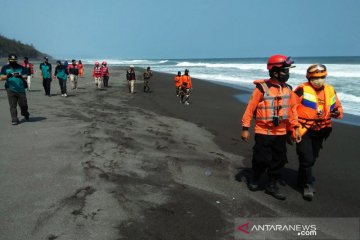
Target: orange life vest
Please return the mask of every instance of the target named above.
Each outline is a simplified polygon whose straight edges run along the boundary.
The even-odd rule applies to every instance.
[[[260,84],[264,92],[263,101],[259,102],[257,106],[255,114],[255,118],[257,122],[261,122],[265,124],[270,127],[272,126],[276,126],[274,121],[278,121],[278,123],[289,118],[291,114],[291,106],[290,101],[291,89],[289,85],[282,86],[276,85],[279,87],[271,87],[273,86],[268,87],[267,82],[270,80],[256,80],[253,84]]]
[[[335,108],[336,104],[336,96],[335,91],[333,87],[327,84],[324,85],[324,101],[326,101],[322,104],[319,104],[318,96],[314,88],[308,82],[299,86],[298,88],[303,88],[303,96],[301,102],[297,108],[298,116],[298,120],[300,124],[300,134],[304,135],[308,129],[318,130],[325,127],[331,127],[331,119],[330,115],[331,111]]]
[[[181,76],[177,75],[176,74],[175,79],[174,77],[176,87],[182,86],[181,85]]]
[[[188,75],[182,75],[181,79],[181,83],[182,87],[186,87],[184,88],[188,89],[192,88],[192,84],[191,77]]]

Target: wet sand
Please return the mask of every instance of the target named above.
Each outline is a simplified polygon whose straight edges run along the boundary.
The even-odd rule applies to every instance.
[[[296,216],[319,217],[359,217],[360,190],[356,185],[359,181],[359,144],[354,141],[359,134],[360,128],[342,124],[335,124],[333,134],[327,142],[315,169],[318,191],[313,202],[304,202],[295,187],[297,161],[293,146],[289,148],[289,163],[284,171],[284,190],[289,196],[285,202],[278,201],[260,191],[254,193],[247,190],[244,178],[248,176],[253,142],[245,143],[240,140],[241,118],[245,106],[233,97],[241,91],[195,79],[191,106],[181,105],[175,94],[173,76],[156,72],[151,82],[152,93],[142,93],[142,80],[137,81],[135,94],[128,93],[125,69],[120,67],[110,67],[111,75],[108,89],[96,90],[90,74],[90,67],[86,65],[85,78],[79,78],[79,89],[75,91],[68,90],[69,98],[61,97],[57,81],[52,82],[52,97],[46,97],[37,75],[34,80],[28,98],[31,121],[11,127],[6,92],[0,91],[1,120],[0,150],[1,154],[0,169],[0,239],[94,239],[98,240],[117,239],[233,239],[235,219],[241,217],[276,217]],[[143,72],[137,69],[138,77]]]

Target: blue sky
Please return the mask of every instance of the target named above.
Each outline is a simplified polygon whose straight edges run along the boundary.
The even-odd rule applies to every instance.
[[[200,58],[218,58],[265,57],[277,53],[282,53],[293,56],[360,56],[360,0],[196,0],[61,0],[1,0],[0,34],[33,45],[38,49],[57,58],[112,58],[133,59]]]

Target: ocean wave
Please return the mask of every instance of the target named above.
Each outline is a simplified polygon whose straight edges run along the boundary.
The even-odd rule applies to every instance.
[[[360,97],[350,94],[341,92],[337,92],[337,95],[340,100],[341,101],[345,101],[354,103],[359,104],[360,102]]]
[[[358,65],[342,64],[327,64],[328,77],[334,77],[355,78],[360,78],[360,69]],[[296,64],[295,63],[296,67],[291,69],[290,72],[292,74],[296,74],[305,76],[306,74],[307,68],[308,68],[310,64]]]
[[[215,68],[230,68],[244,70],[254,70],[267,71],[266,66],[264,68],[264,64],[248,64],[228,63],[210,63],[200,62],[196,63],[192,62],[180,62],[175,65],[178,67],[196,67]]]
[[[164,64],[168,62],[168,60],[128,60],[110,59],[99,59],[101,60],[95,59],[86,59],[82,61],[87,64],[93,64],[97,61],[100,62],[105,61],[110,65],[150,65],[157,65]]]
[[[231,76],[222,74],[207,74],[195,73],[191,75],[193,78],[197,78],[205,80],[222,82],[223,83],[242,84],[246,84],[247,86],[251,86],[253,82],[253,79],[239,77],[235,76]]]

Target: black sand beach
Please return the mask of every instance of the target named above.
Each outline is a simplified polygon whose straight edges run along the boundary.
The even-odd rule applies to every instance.
[[[279,201],[261,191],[253,193],[248,190],[244,180],[249,174],[253,142],[245,143],[240,140],[241,119],[245,106],[233,97],[242,91],[200,80],[193,79],[194,89],[190,106],[181,105],[176,97],[173,76],[155,72],[151,83],[152,93],[142,93],[142,81],[138,79],[135,94],[128,93],[124,67],[110,67],[111,75],[108,89],[96,90],[90,72],[90,66],[86,66],[84,78],[79,79],[79,90],[69,92],[69,98],[61,97],[57,81],[52,81],[52,97],[45,97],[38,75],[33,81],[33,90],[27,95],[31,120],[11,127],[6,92],[0,89],[1,122],[0,149],[0,240],[45,239],[92,239],[97,240],[120,239],[233,239],[235,218],[243,217],[360,217],[359,160],[360,144],[356,141],[360,133],[360,127],[335,123],[333,133],[326,143],[315,168],[317,194],[312,202],[304,201],[295,186],[297,163],[294,145],[288,147],[288,163],[284,172],[284,190],[288,195],[287,201]],[[136,69],[139,77],[142,73],[141,69]],[[334,235],[330,228],[326,234]]]

